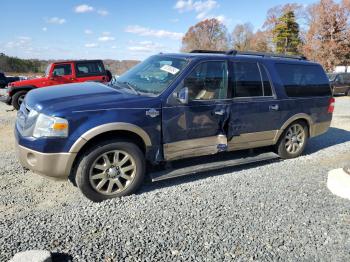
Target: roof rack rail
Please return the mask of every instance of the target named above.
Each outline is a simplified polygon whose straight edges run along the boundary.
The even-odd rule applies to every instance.
[[[304,56],[290,55],[275,53],[263,52],[247,51],[243,51],[231,50],[227,52],[234,52],[233,56],[234,55],[248,55],[266,57],[284,58],[293,59],[302,60],[306,60],[308,59]]]
[[[226,51],[209,50],[208,50],[193,50],[189,52],[192,53],[211,53],[222,54],[226,54]]]
[[[307,60],[307,58],[305,56],[289,55],[274,53],[263,52],[249,51],[240,51],[233,49],[226,51],[206,50],[193,50],[189,53],[211,53],[231,55],[235,56],[236,55],[243,55],[258,56],[265,57],[284,58],[301,60]]]

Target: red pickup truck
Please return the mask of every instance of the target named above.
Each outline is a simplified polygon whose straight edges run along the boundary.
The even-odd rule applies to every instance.
[[[48,66],[44,77],[10,83],[8,87],[8,95],[5,102],[9,105],[13,105],[14,108],[18,110],[27,92],[35,88],[40,88],[49,86],[90,81],[93,82],[101,82],[106,83],[110,81],[112,77],[111,73],[105,69],[103,62],[100,60],[82,60],[80,61],[70,61],[54,62]]]

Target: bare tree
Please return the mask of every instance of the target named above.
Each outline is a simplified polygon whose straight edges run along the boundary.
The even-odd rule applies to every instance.
[[[320,2],[311,6],[308,11],[309,19],[309,27],[305,37],[306,42],[303,49],[306,56],[321,63],[327,70],[332,70],[336,65],[343,64],[348,64],[350,59],[349,55],[350,49],[349,10],[345,5],[347,1],[343,1],[340,5],[332,0],[321,0]]]
[[[242,51],[246,51],[251,49],[251,42],[254,34],[253,32],[253,28],[252,24],[248,23],[244,23],[246,24],[240,24],[236,25],[232,33],[232,40],[233,48]]]
[[[254,33],[251,39],[250,43],[250,47],[252,51],[267,52],[272,52],[272,49],[269,37],[269,33],[267,31],[263,31],[259,30],[258,31]]]
[[[227,29],[224,24],[223,24],[218,20],[214,18],[212,19],[207,19],[198,23],[190,28],[185,35],[182,40],[182,46],[181,51],[187,52],[195,49],[212,50],[227,50],[228,46],[228,42]]]

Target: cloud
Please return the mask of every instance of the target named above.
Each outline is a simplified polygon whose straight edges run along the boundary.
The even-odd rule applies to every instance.
[[[175,23],[179,22],[179,19],[177,18],[172,19],[168,20],[173,23]]]
[[[93,34],[93,31],[89,29],[85,29],[84,32],[86,34]]]
[[[48,30],[47,27],[43,27],[42,30],[42,31],[46,32]]]
[[[107,10],[101,9],[97,11],[98,14],[102,16],[107,16],[109,13]]]
[[[62,25],[62,24],[66,23],[66,20],[64,18],[54,17],[50,17],[52,18],[47,18],[46,21],[47,23],[54,24]]]
[[[139,42],[132,42],[129,44],[134,44],[130,46],[129,45],[128,50],[136,52],[147,52],[147,53],[151,52],[155,52],[160,51],[160,49],[164,48],[164,46],[157,43],[155,43],[151,41],[143,41]]]
[[[176,9],[181,13],[184,12],[194,11],[197,15],[196,16],[197,19],[204,19],[209,13],[212,10],[219,7],[219,4],[214,0],[207,0],[203,1],[199,0],[200,1],[186,0],[178,0],[173,8]]]
[[[115,37],[110,36],[106,35],[105,35],[100,37],[99,36],[98,41],[104,42],[113,41],[115,40]]]
[[[98,47],[98,44],[94,43],[86,43],[85,46],[87,48],[93,48]]]
[[[131,33],[143,36],[149,36],[161,38],[181,39],[183,35],[183,33],[174,32],[163,30],[156,30],[144,27],[137,25],[129,25],[125,30],[125,32]]]
[[[32,48],[32,38],[27,36],[18,36],[15,40],[7,42],[5,45],[6,48],[13,49],[18,49],[18,48],[26,50],[31,50]]]
[[[227,26],[230,26],[232,24],[232,20],[231,18],[227,18],[227,17],[223,15],[220,15],[216,16],[210,16],[207,18],[214,18],[218,20],[220,22]]]
[[[77,13],[85,13],[94,11],[94,8],[91,6],[84,4],[80,5],[79,5],[74,8],[74,11]]]

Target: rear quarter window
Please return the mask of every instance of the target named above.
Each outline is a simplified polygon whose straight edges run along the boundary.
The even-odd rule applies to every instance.
[[[76,74],[78,77],[91,76],[97,76],[101,75],[105,73],[103,65],[101,62],[95,61],[97,62],[80,62],[76,63],[75,67],[76,69]]]
[[[277,63],[275,66],[277,71],[284,86],[287,96],[292,97],[322,96],[331,96],[331,91],[328,78],[325,73],[323,69],[320,65],[289,64]]]

